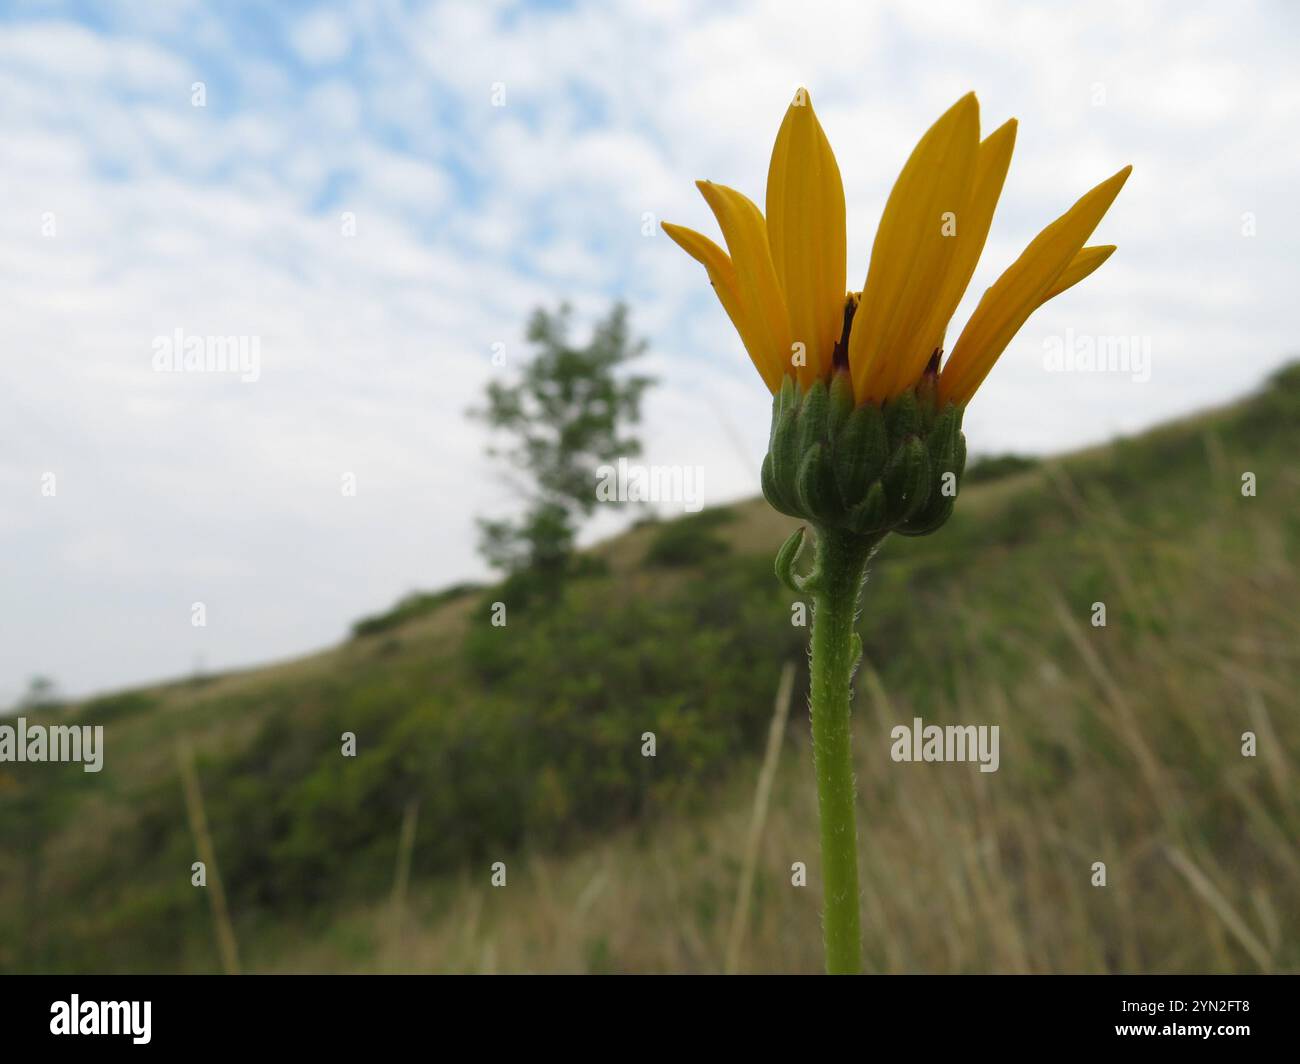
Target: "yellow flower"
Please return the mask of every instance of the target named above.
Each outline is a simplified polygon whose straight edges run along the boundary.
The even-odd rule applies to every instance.
[[[880,404],[914,388],[941,352],[949,322],[975,270],[1007,172],[1018,126],[1013,118],[980,140],[978,103],[973,92],[961,98],[927,131],[909,157],[886,202],[862,293],[846,292],[845,200],[838,165],[805,90],[800,89],[787,111],[773,150],[766,191],[767,218],[743,193],[708,181],[697,183],[720,226],[728,251],[694,230],[663,222],[666,233],[702,265],[766,385],[775,394],[788,373],[805,389],[837,368],[850,371],[854,401]],[[983,296],[940,371],[937,399],[964,407],[1026,319],[1038,307],[1092,273],[1115,250],[1113,246],[1084,246],[1130,173],[1127,166],[1085,194],[1068,211],[1041,232]]]

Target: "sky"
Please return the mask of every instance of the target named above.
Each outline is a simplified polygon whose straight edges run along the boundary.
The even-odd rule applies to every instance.
[[[622,298],[649,347],[641,368],[659,379],[645,403],[643,463],[700,467],[707,506],[756,494],[770,401],[699,268],[657,229],[665,218],[717,235],[693,182],[704,177],[740,188],[761,205],[773,138],[794,91],[806,85],[840,163],[848,205],[850,286],[860,288],[885,196],[917,138],[952,101],[975,89],[986,133],[1013,115],[1021,121],[1015,155],[985,253],[955,323],[1038,231],[1099,180],[1131,162],[1134,173],[1092,241],[1120,246],[1098,273],[1033,316],[970,405],[964,424],[972,453],[1055,453],[1111,438],[1244,393],[1300,348],[1292,336],[1300,231],[1300,17],[1290,4],[698,3],[621,0],[567,3],[9,3],[0,10],[0,706],[14,702],[38,673],[72,696],[290,657],[340,641],[352,622],[409,592],[487,576],[475,549],[475,515],[507,515],[519,505],[485,451],[485,429],[464,416],[494,377],[511,374],[529,352],[522,332],[531,309],[570,301],[582,325]],[[176,333],[184,337],[242,337],[256,372],[161,372]],[[1052,371],[1045,352],[1118,337],[1149,362],[1110,372]],[[603,511],[583,538],[610,534],[621,518]]]

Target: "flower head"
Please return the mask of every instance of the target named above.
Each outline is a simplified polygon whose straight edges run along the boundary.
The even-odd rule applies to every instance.
[[[961,98],[925,133],[904,166],[885,205],[862,293],[846,292],[845,199],[837,162],[805,90],[800,89],[787,111],[773,150],[766,190],[767,218],[750,199],[734,189],[703,180],[697,184],[719,223],[728,251],[698,232],[665,222],[667,234],[702,265],[766,385],[776,395],[790,376],[801,394],[839,369],[849,375],[853,403],[882,405],[918,387],[931,375],[936,405],[964,407],[1026,319],[1039,306],[1086,277],[1114,251],[1114,246],[1084,246],[1130,173],[1127,166],[1094,188],[1040,233],[983,296],[942,368],[938,363],[949,322],[970,281],[982,251],[1010,162],[1017,126],[1013,118],[980,140],[978,103],[973,92]]]

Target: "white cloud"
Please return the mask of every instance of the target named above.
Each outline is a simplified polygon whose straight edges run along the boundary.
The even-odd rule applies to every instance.
[[[293,48],[304,61],[314,66],[324,65],[337,62],[346,56],[351,46],[351,37],[346,23],[338,14],[321,8],[302,19],[291,29],[290,40]]]

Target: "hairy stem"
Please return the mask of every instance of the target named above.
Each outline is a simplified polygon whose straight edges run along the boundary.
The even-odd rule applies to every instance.
[[[868,558],[878,541],[831,530],[819,530],[811,650],[811,711],[815,768],[817,780],[824,901],[823,925],[827,971],[831,974],[855,974],[861,971],[861,955],[855,790],[851,751],[850,703],[853,677],[861,648],[855,632],[855,618]]]

